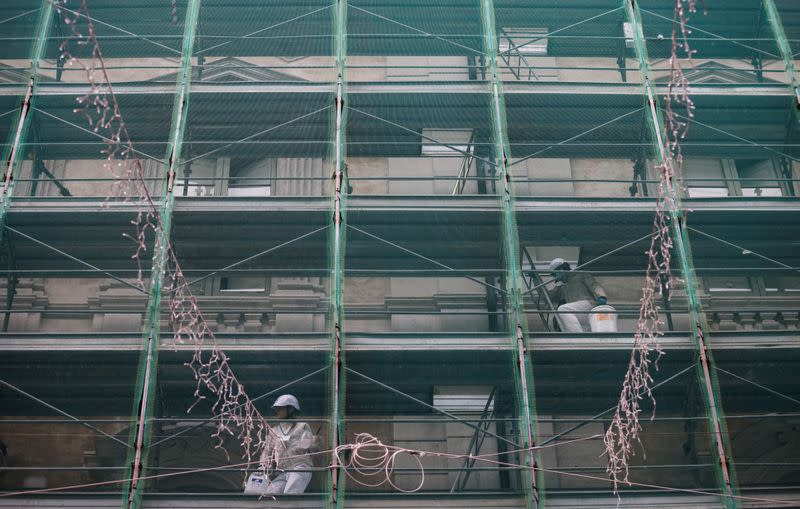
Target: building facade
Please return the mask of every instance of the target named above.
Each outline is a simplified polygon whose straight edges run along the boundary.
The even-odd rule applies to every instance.
[[[686,21],[691,60],[680,47],[677,54],[694,104],[692,115],[673,99],[674,119],[687,122],[680,182],[666,191],[678,204],[666,212],[673,237],[672,283],[661,288],[662,355],[652,371],[653,403],[644,393],[641,436],[619,502],[606,472],[604,440],[631,356],[659,193],[660,165],[670,148],[664,133],[672,61],[675,2],[664,0],[282,0],[72,0],[9,0],[0,5],[0,125],[5,181],[0,214],[5,295],[0,350],[0,507],[466,507],[800,507],[800,93],[800,6],[789,0],[734,0],[702,6]],[[207,325],[242,384],[265,417],[278,394],[295,394],[316,437],[313,478],[305,494],[260,500],[242,493],[248,471],[236,436],[215,440],[215,407],[196,399],[191,344],[174,344],[175,265],[163,247],[169,241]],[[617,333],[563,332],[548,265],[558,256],[598,281],[618,315]],[[392,472],[359,471],[334,463],[332,448],[367,432],[389,445],[433,454],[400,454]],[[112,132],[97,123],[112,93],[119,106],[113,125],[133,149],[107,157]],[[161,226],[133,243],[140,214],[152,205]],[[139,161],[144,185],[125,185],[134,157]]]

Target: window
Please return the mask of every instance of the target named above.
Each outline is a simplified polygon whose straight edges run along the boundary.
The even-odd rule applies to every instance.
[[[770,159],[713,159],[691,158],[684,161],[684,179],[689,198],[711,198],[732,196],[755,197],[780,197],[784,195],[784,186],[779,177],[780,173],[777,167],[777,161]]]
[[[547,36],[548,32],[548,28],[501,28],[500,31],[498,49],[499,53],[516,53],[527,56],[543,56],[548,54],[548,40]]]
[[[800,277],[790,276],[765,276],[764,278],[765,290],[767,295],[784,294],[800,294]]]
[[[270,278],[259,276],[247,277],[249,276],[235,276],[231,277],[220,277],[220,293],[268,293],[270,286]]]
[[[217,180],[218,162],[217,158],[201,158],[192,161],[187,165],[182,166],[182,174],[176,179],[174,188],[175,196],[198,197],[211,197],[219,194],[218,189],[219,180]]]
[[[271,195],[272,185],[272,180],[275,174],[275,161],[271,159],[256,160],[232,159],[230,163],[230,175],[228,185],[228,191],[227,195],[233,197],[267,197]]]
[[[742,196],[749,197],[779,197],[783,195],[778,178],[778,174],[771,159],[736,159],[735,164],[738,177],[740,181]]]
[[[686,185],[689,198],[709,198],[726,197],[730,195],[730,191],[726,179],[722,160],[718,159],[686,159],[684,165],[684,181]]]
[[[423,134],[421,152],[422,156],[464,157],[464,153],[469,151],[472,134],[472,129],[451,129],[447,130],[437,129],[423,129],[422,136]]]
[[[195,197],[214,196],[214,189],[213,184],[211,185],[201,182],[189,180],[187,183],[185,180],[178,180],[175,185],[175,195],[179,196]]]
[[[704,278],[707,291],[712,294],[737,294],[752,293],[753,289],[751,283],[750,278],[742,276],[712,276]]]
[[[481,413],[485,409],[492,413],[494,405],[492,387],[488,386],[435,386],[433,396],[433,406],[440,410],[446,411],[452,413]]]

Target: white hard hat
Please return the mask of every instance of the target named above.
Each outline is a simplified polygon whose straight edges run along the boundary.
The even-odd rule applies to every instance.
[[[299,402],[295,396],[289,394],[285,394],[278,397],[273,404],[272,407],[284,407],[289,406],[294,407],[298,411],[300,411],[300,407]]]
[[[556,258],[551,261],[549,265],[549,269],[551,272],[556,270],[566,263],[568,263],[562,258]]]

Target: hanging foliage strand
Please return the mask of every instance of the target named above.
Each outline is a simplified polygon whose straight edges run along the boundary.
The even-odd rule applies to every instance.
[[[76,9],[69,8],[70,0],[54,0],[54,5],[63,23],[70,28],[70,33],[60,45],[60,60],[68,67],[75,67],[84,72],[90,90],[76,99],[78,105],[73,111],[83,116],[91,130],[104,139],[105,166],[114,176],[111,199],[135,205],[132,234],[122,234],[134,242],[133,258],[138,266],[136,286],[147,291],[143,270],[143,257],[148,251],[148,240],[161,234],[164,230],[161,214],[148,187],[142,163],[138,157],[112,86],[86,0],[82,0]],[[212,436],[217,439],[216,447],[229,456],[225,443],[226,437],[235,436],[242,449],[242,457],[251,463],[257,457],[262,471],[269,475],[283,446],[233,372],[227,355],[221,349],[200,310],[171,244],[166,239],[164,248],[168,262],[166,276],[171,288],[168,306],[174,346],[190,345],[193,357],[186,364],[192,372],[196,381],[194,394],[195,400],[187,412],[203,401],[208,400],[215,415],[215,431]]]
[[[689,44],[690,30],[687,25],[690,15],[696,12],[696,0],[675,0],[671,46],[669,79],[665,98],[665,126],[662,135],[664,146],[658,147],[662,157],[657,169],[659,175],[656,208],[650,244],[646,254],[648,260],[633,347],[617,405],[612,419],[604,435],[605,453],[607,457],[607,472],[613,483],[615,494],[619,495],[619,484],[629,484],[629,461],[636,454],[635,446],[641,446],[640,433],[642,429],[640,419],[642,401],[649,400],[653,407],[651,419],[655,416],[656,401],[651,390],[652,377],[651,368],[658,369],[658,361],[664,353],[658,340],[663,335],[663,323],[657,299],[669,298],[679,279],[674,276],[671,269],[673,242],[671,231],[671,212],[679,208],[677,183],[682,181],[683,157],[681,146],[694,113],[694,104],[690,95],[689,84],[682,67],[682,58],[690,59],[694,53]]]

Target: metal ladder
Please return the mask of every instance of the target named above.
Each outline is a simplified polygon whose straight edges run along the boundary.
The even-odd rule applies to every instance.
[[[560,330],[563,332],[564,328],[559,315],[556,311],[556,309],[551,300],[544,283],[539,274],[535,269],[535,264],[527,248],[523,246],[522,251],[532,270],[527,275],[527,278],[523,272],[523,277],[527,290],[526,294],[530,294],[534,291],[538,293],[537,307],[537,311],[542,321],[547,332],[552,332],[549,320],[551,314],[553,315]],[[541,307],[542,299],[546,303],[550,312],[544,312]]]

